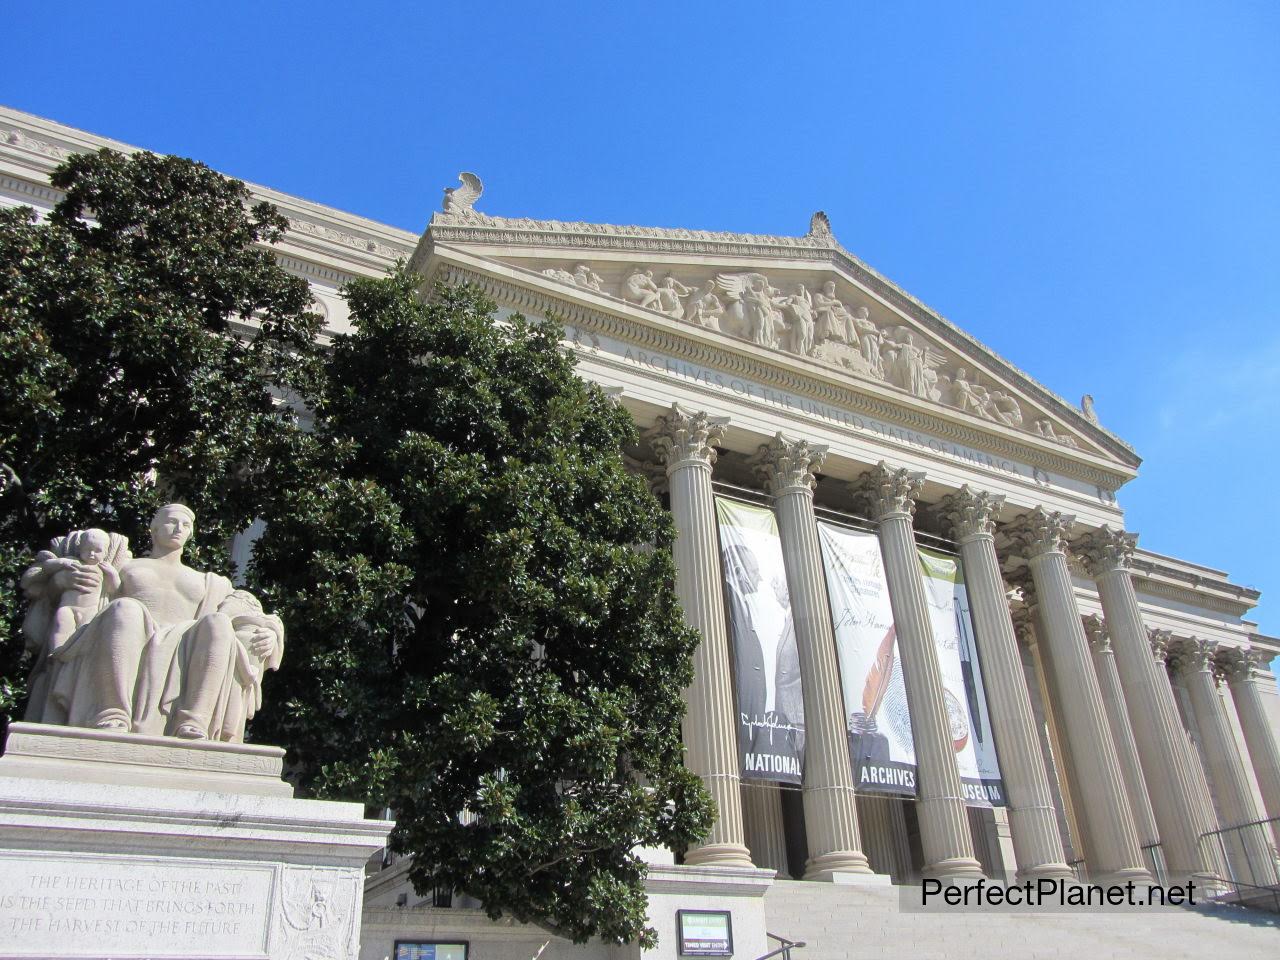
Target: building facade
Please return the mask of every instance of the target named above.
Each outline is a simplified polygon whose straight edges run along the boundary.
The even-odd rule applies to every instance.
[[[1246,618],[1260,595],[1213,569],[1143,550],[1125,526],[1121,488],[1136,476],[1141,459],[1099,421],[1087,397],[1079,407],[1057,396],[844,250],[819,212],[803,236],[767,236],[505,218],[485,213],[479,178],[465,173],[421,237],[255,186],[290,219],[291,229],[276,251],[284,267],[308,280],[333,333],[350,328],[339,287],[352,277],[377,275],[404,257],[425,282],[475,283],[507,313],[559,317],[582,376],[600,384],[636,418],[645,439],[625,454],[669,507],[677,528],[677,589],[688,620],[702,635],[684,730],[688,761],[717,801],[719,816],[708,838],[681,859],[684,867],[777,873],[808,880],[1085,876],[1100,880],[1231,876],[1257,885],[1277,883],[1274,831],[1229,829],[1280,816],[1280,701],[1269,665],[1280,647]],[[0,204],[48,208],[57,200],[47,174],[70,153],[121,144],[5,108],[0,111]],[[840,567],[841,550],[862,551],[862,575]]]

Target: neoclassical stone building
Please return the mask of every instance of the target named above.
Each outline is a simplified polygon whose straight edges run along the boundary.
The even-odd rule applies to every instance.
[[[719,818],[704,844],[684,855],[684,866],[745,870],[762,867],[809,880],[986,876],[1128,878],[1233,875],[1275,881],[1274,835],[1265,829],[1219,841],[1213,831],[1280,815],[1280,701],[1269,665],[1280,647],[1246,618],[1260,596],[1216,570],[1142,549],[1125,526],[1121,489],[1138,474],[1139,455],[1099,421],[1087,396],[1079,408],[1044,387],[843,249],[820,212],[801,236],[770,236],[505,218],[482,212],[480,180],[465,173],[420,237],[263,188],[253,189],[288,215],[293,229],[276,250],[285,267],[310,281],[333,332],[349,326],[339,287],[354,276],[379,274],[402,257],[428,282],[473,282],[507,311],[561,318],[581,375],[602,385],[634,416],[646,439],[626,455],[669,506],[677,528],[677,585],[687,618],[702,634],[684,733],[688,760],[718,802]],[[911,796],[866,789],[850,756],[857,704],[851,702],[822,529],[874,536],[892,618],[890,632],[913,749]],[[785,576],[779,595],[803,709],[803,772],[793,780],[743,769],[743,631],[763,635],[764,608],[734,599],[721,501],[769,510]],[[957,759],[975,708],[958,720],[948,700],[919,546],[959,560],[966,595],[962,634],[975,640],[983,706],[999,767],[998,803],[975,805]],[[0,110],[0,202],[46,209],[56,200],[46,175],[72,151],[126,146],[11,110]],[[777,667],[759,725],[782,730],[783,666]]]

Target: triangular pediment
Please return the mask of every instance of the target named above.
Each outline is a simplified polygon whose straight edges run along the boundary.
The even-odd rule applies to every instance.
[[[414,259],[421,270],[434,255],[463,254],[503,270],[506,276],[572,303],[607,307],[655,323],[724,338],[726,348],[746,344],[774,355],[777,361],[819,365],[859,386],[933,405],[979,429],[1016,432],[1069,454],[1074,450],[1132,469],[1140,462],[1131,449],[1085,412],[1063,400],[843,250],[834,239],[824,216],[815,215],[809,234],[798,238],[499,218],[467,210],[455,215],[435,215]]]

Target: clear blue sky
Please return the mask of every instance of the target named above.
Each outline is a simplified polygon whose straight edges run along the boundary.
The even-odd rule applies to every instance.
[[[1280,492],[1276,488],[1280,366],[1280,5],[1274,2],[921,3],[331,3],[58,3],[9,1],[1,11],[0,102],[151,149],[193,156],[224,172],[418,232],[460,168],[480,172],[488,187],[480,207],[491,213],[772,233],[804,233],[811,211],[824,208],[844,246],[1073,402],[1090,391],[1104,423],[1131,442],[1145,459],[1142,476],[1119,495],[1144,546],[1221,568],[1267,594],[1257,614],[1264,632],[1280,635]]]

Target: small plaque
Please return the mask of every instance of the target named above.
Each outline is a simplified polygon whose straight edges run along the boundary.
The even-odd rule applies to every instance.
[[[464,941],[445,942],[441,941],[410,941],[396,940],[394,947],[394,960],[467,960],[468,952],[468,943]]]
[[[677,914],[681,956],[692,957],[727,957],[733,955],[731,916],[730,911],[678,910]]]

